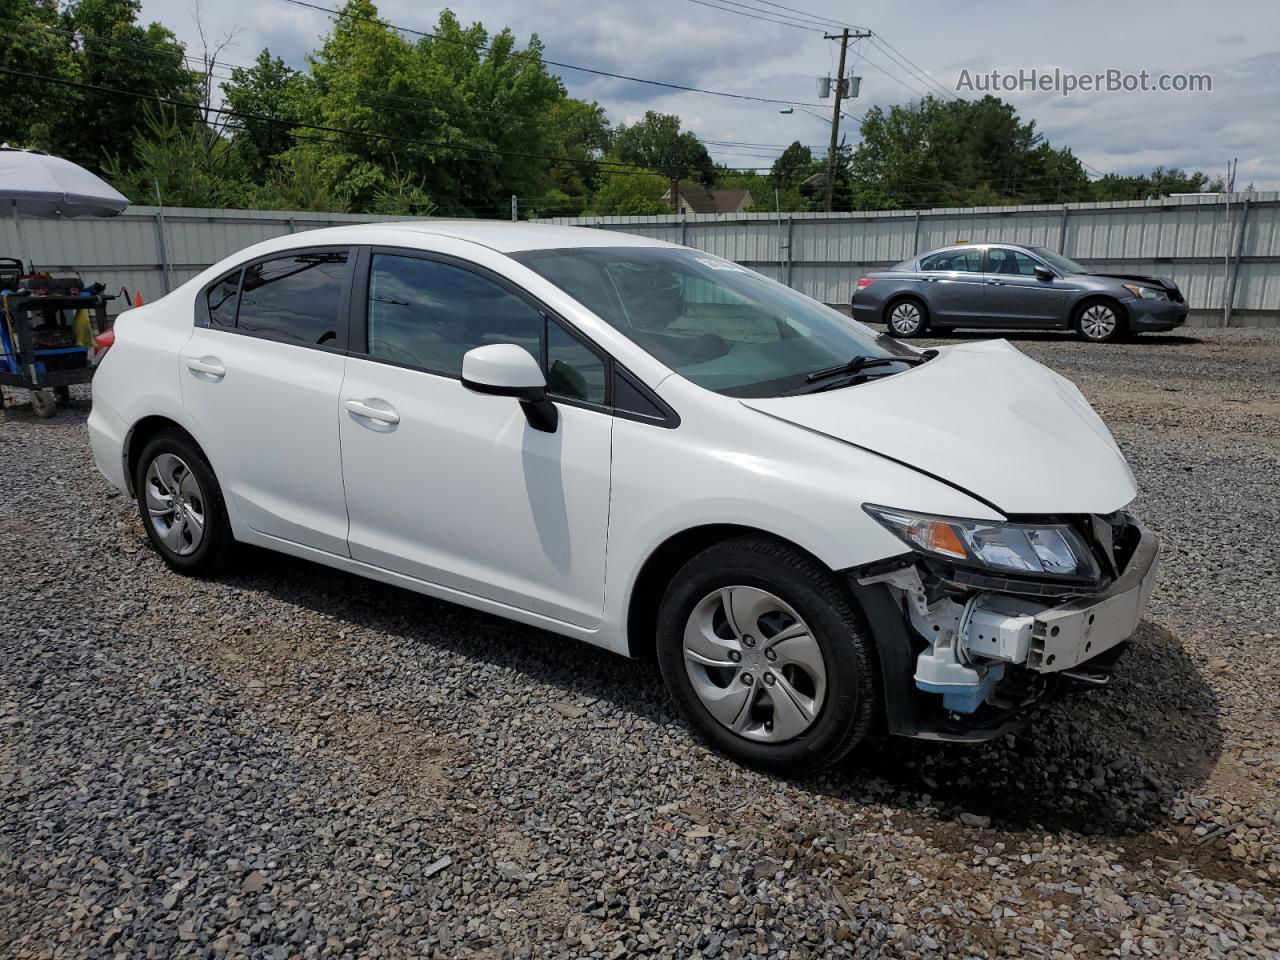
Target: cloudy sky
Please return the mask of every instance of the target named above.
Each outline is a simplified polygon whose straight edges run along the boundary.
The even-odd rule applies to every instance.
[[[681,92],[569,70],[559,70],[572,95],[601,102],[615,123],[636,120],[648,109],[678,114],[709,146],[718,161],[735,167],[767,167],[783,146],[795,139],[825,150],[829,122],[806,114],[800,105],[818,103],[816,77],[834,72],[838,44],[824,40],[820,29],[800,29],[728,12],[748,7],[787,18],[780,6],[868,28],[893,52],[865,40],[851,48],[852,72],[862,77],[861,94],[847,110],[856,120],[869,106],[907,102],[938,86],[954,92],[962,76],[1037,69],[1086,75],[1113,69],[1138,74],[1210,74],[1212,92],[1078,92],[1067,98],[1055,92],[1001,92],[1057,146],[1070,146],[1094,172],[1138,173],[1162,164],[1221,174],[1232,157],[1239,159],[1238,187],[1280,190],[1280,4],[1273,0],[1127,0],[985,0],[981,3],[923,0],[908,3],[873,0],[856,5],[825,0],[647,0],[643,4],[624,0],[467,0],[449,5],[464,22],[480,21],[492,30],[509,25],[522,41],[537,32],[551,60],[682,85],[794,101],[796,112],[781,115],[778,105]],[[331,23],[328,16],[277,0],[204,0],[203,19],[209,35],[236,30],[235,43],[223,56],[232,63],[248,63],[264,45],[298,67]],[[198,52],[194,0],[143,0],[143,17],[161,21]],[[380,13],[394,24],[430,31],[442,7],[410,0],[380,0]],[[316,0],[336,8],[339,0]],[[856,140],[856,122],[847,131]]]

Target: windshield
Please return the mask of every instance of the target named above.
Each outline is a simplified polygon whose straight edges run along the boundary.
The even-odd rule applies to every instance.
[[[1029,249],[1061,274],[1084,274],[1088,272],[1084,267],[1069,258],[1042,247],[1030,247]]]
[[[678,247],[620,247],[616,248],[568,248],[512,254],[514,258],[550,281],[670,368],[700,386],[723,394],[745,397],[777,396],[803,386],[807,375],[860,357],[917,359],[916,352],[791,289],[718,257]]]

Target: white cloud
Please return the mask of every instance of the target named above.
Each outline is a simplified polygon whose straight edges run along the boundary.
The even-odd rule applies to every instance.
[[[1233,156],[1240,160],[1240,183],[1280,190],[1280,127],[1273,120],[1280,89],[1280,6],[1272,0],[1219,0],[1207,28],[1204,5],[1196,0],[1143,3],[995,0],[973,5],[940,0],[859,5],[856,15],[836,0],[787,0],[794,7],[833,18],[852,16],[890,42],[947,89],[954,89],[960,70],[1062,69],[1078,73],[1117,69],[1158,73],[1203,72],[1214,76],[1211,94],[1095,94],[1069,98],[1035,92],[1005,96],[1057,146],[1069,146],[1095,169],[1120,173],[1145,172],[1155,165],[1182,166],[1219,174]],[[475,0],[457,9],[462,21],[480,20],[491,30],[509,25],[522,42],[536,31],[549,59],[697,87],[815,102],[815,77],[834,71],[835,46],[820,35],[752,20],[679,0],[600,0],[590,5],[564,0]],[[782,145],[794,139],[816,146],[826,143],[829,132],[824,123],[800,111],[782,116],[776,106],[685,93],[567,70],[560,73],[573,95],[600,100],[615,122],[631,122],[649,109],[678,113],[702,138]],[[236,26],[240,32],[229,59],[246,64],[264,45],[298,66],[329,25],[328,17],[276,0],[225,0],[204,10],[205,25],[213,34]],[[923,91],[927,83],[865,43],[852,57],[854,71],[863,76],[862,95],[848,110],[856,117],[872,105],[888,106],[915,96],[901,81]],[[191,0],[143,0],[143,17],[160,20],[194,49],[197,40]],[[396,24],[430,30],[440,10],[404,0],[383,0],[381,14]],[[723,147],[713,155],[735,166],[768,166],[770,149]],[[856,140],[856,123],[846,133]]]

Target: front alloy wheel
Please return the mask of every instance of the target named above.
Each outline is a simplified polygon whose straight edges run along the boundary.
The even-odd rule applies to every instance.
[[[788,604],[766,590],[735,584],[711,592],[696,605],[687,620],[684,635],[685,666],[694,691],[707,711],[723,726],[746,739],[769,743],[785,742],[809,730],[822,708],[828,681],[821,649],[805,622]]]
[[[673,577],[659,608],[656,650],[666,687],[682,716],[707,742],[740,762],[794,775],[831,765],[853,749],[869,731],[877,706],[873,643],[846,584],[819,561],[788,544],[762,537],[744,536],[717,543],[690,559]]]
[[[1106,342],[1116,339],[1121,328],[1120,320],[1114,307],[1104,303],[1094,303],[1086,306],[1080,315],[1078,322],[1078,330],[1083,339],[1094,342]]]
[[[900,337],[909,338],[917,335],[923,331],[925,320],[922,308],[916,302],[905,300],[894,305],[890,311],[889,320],[889,325],[894,334]]]

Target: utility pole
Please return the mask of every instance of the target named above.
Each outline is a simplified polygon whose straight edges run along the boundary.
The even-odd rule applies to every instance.
[[[838,74],[836,79],[831,134],[828,159],[825,198],[825,208],[828,213],[832,210],[836,155],[838,146],[839,128],[842,101],[849,81],[845,76],[847,48],[851,35],[848,28],[844,28],[839,36],[831,35],[824,35],[825,40],[840,40],[840,50]],[[870,32],[857,31],[852,35],[852,39],[864,39],[871,36]]]

